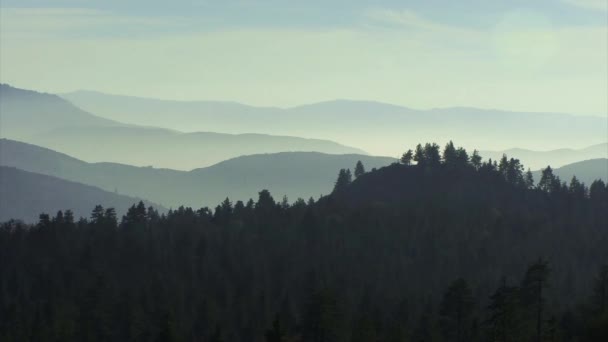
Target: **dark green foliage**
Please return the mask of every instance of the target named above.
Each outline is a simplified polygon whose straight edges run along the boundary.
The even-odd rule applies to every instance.
[[[75,220],[72,213],[43,214],[35,226],[12,221],[0,225],[0,341],[218,341],[234,342],[295,341],[515,341],[601,341],[606,333],[606,268],[599,268],[608,258],[608,220],[605,183],[595,181],[588,194],[579,192],[582,184],[557,190],[533,188],[520,182],[517,160],[506,158],[501,166],[489,160],[476,166],[457,149],[453,165],[441,161],[432,144],[425,144],[418,166],[396,164],[367,173],[353,183],[348,170],[342,170],[334,194],[317,199],[276,202],[269,191],[260,191],[256,201],[224,201],[215,210],[180,207],[162,215],[138,202],[119,220],[114,210],[95,206],[89,219]],[[527,265],[541,256],[552,263],[542,261]],[[522,286],[509,286],[503,277]],[[431,158],[424,156],[427,145]]]
[[[407,166],[410,166],[414,157],[413,151],[410,149],[409,149],[401,156],[400,161],[403,164]]]
[[[470,330],[472,323],[471,317],[475,308],[475,302],[471,290],[465,280],[461,278],[452,283],[448,288],[442,299],[440,306],[441,324],[444,335],[447,340],[459,342],[464,341],[470,341],[472,335]]]
[[[281,325],[280,321],[280,317],[277,315],[274,320],[272,326],[272,328],[266,332],[265,336],[266,338],[266,342],[284,342],[285,340],[285,333],[282,328]]]
[[[351,169],[341,169],[339,172],[338,177],[335,183],[333,191],[335,193],[339,193],[345,190],[352,181],[352,176],[350,170]]]
[[[548,280],[550,272],[547,262],[541,259],[535,263],[530,265],[522,281],[521,288],[521,297],[523,306],[527,310],[528,322],[534,322],[535,337],[535,341],[540,342],[543,338],[543,327],[545,316],[546,299],[545,290],[548,286]]]
[[[303,319],[302,332],[304,341],[309,342],[337,342],[343,340],[342,319],[336,296],[332,290],[326,289],[315,291],[309,299],[306,308]]]
[[[358,161],[357,162],[354,171],[354,177],[357,178],[364,174],[366,172],[363,164],[360,160]]]
[[[500,286],[490,298],[490,303],[487,308],[489,316],[487,322],[489,329],[488,334],[492,341],[500,342],[517,341],[521,340],[520,323],[520,310],[519,289],[516,287],[508,286],[504,277]]]

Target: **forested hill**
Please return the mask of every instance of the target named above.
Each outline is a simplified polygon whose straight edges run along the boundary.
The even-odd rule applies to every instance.
[[[54,214],[61,210],[65,211],[69,210],[71,215],[77,219],[81,217],[88,217],[92,207],[99,205],[115,208],[119,217],[126,213],[128,207],[142,200],[136,197],[131,197],[103,190],[99,188],[50,176],[24,171],[16,168],[0,166],[0,221],[6,221],[10,219],[22,220],[28,223],[37,222],[40,213]],[[157,204],[145,201],[146,207],[152,206],[161,212],[166,212],[165,208]]]
[[[426,144],[404,154],[401,165],[394,165],[365,173],[360,169],[340,171],[332,194],[317,201],[277,202],[268,191],[261,191],[256,202],[225,201],[213,209],[180,208],[162,216],[146,210],[144,205],[131,208],[122,220],[98,207],[88,220],[77,222],[56,216],[31,227],[10,223],[0,228],[0,339],[4,341],[108,340],[115,341],[311,341],[458,341],[604,341],[608,330],[608,265],[608,217],[608,189],[601,180],[587,187],[574,178],[568,185],[547,168],[536,186],[516,159],[481,162],[476,153],[471,154],[448,143],[442,154],[435,144]]]

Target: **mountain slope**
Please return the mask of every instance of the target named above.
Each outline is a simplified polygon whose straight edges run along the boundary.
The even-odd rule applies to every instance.
[[[234,158],[206,168],[195,169],[190,172],[134,166],[112,163],[88,163],[48,149],[24,143],[0,138],[0,165],[15,167],[28,171],[44,174],[92,185],[108,190],[149,199],[167,206],[187,205],[192,206],[214,206],[227,196],[234,200],[254,198],[261,189],[268,189],[278,196],[287,195],[291,200],[330,193],[338,171],[342,168],[353,168],[357,161],[361,160],[368,169],[385,166],[395,161],[391,158],[351,154],[347,155],[334,155],[312,152],[289,152],[255,155]]]
[[[342,145],[329,140],[307,139],[289,136],[276,136],[260,134],[229,134],[213,133],[206,129],[202,132],[184,133],[168,129],[124,124],[94,116],[78,108],[58,96],[14,88],[3,84],[0,89],[0,120],[1,124],[0,137],[11,138],[51,148],[90,162],[108,161],[143,166],[153,165],[157,167],[163,167],[186,170],[211,165],[227,159],[249,154],[282,152],[287,151],[314,151],[333,154],[353,153],[366,154],[362,150]]]
[[[337,140],[348,145],[359,146],[372,154],[383,155],[398,155],[404,147],[424,140],[443,141],[448,137],[469,148],[500,150],[510,147],[516,141],[521,146],[541,150],[569,147],[579,148],[605,141],[607,118],[579,116],[563,114],[514,112],[488,109],[464,108],[447,108],[428,110],[417,110],[378,102],[364,101],[337,100],[284,109],[255,107],[232,103],[205,101],[183,102],[110,95],[93,92],[76,92],[61,95],[94,114],[109,118],[121,118],[128,123],[151,125],[186,131],[202,130],[235,133],[253,132]]]
[[[64,99],[56,95],[43,93],[15,88],[5,84],[0,84],[0,136],[18,139],[27,139],[39,133],[60,127],[71,126],[89,126],[93,125],[116,126],[123,125],[114,121],[95,116],[80,109]]]
[[[556,169],[552,172],[557,176],[559,176],[561,180],[569,183],[574,175],[588,186],[590,186],[593,181],[599,179],[603,180],[604,182],[608,182],[608,158],[600,158],[598,159],[594,159],[582,161],[566,165]],[[541,172],[539,171],[533,173],[536,181],[540,180]]]
[[[546,151],[534,151],[525,149],[515,148],[502,151],[485,151],[479,152],[485,157],[491,158],[498,161],[504,153],[510,156],[516,156],[523,163],[525,167],[529,167],[533,170],[544,168],[548,165],[555,167],[560,167],[564,165],[581,161],[598,158],[608,158],[608,142],[602,144],[598,144],[581,149],[561,149]]]
[[[139,201],[139,199],[104,191],[95,187],[65,180],[58,178],[29,172],[9,167],[0,166],[0,221],[6,221],[10,219],[20,219],[26,222],[37,222],[39,212],[54,214],[59,210],[72,210],[75,217],[88,217],[92,209],[97,205],[101,205],[107,208],[112,207],[116,209],[119,216],[125,213],[126,208]],[[146,201],[144,203],[148,206],[152,205],[162,212],[164,208]]]

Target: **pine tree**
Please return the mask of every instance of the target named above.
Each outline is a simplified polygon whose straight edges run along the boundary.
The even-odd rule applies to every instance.
[[[543,330],[543,318],[545,306],[544,290],[548,285],[548,279],[550,272],[547,262],[541,259],[539,259],[536,263],[532,264],[527,270],[521,285],[521,298],[523,303],[528,309],[535,323],[535,340],[538,342],[542,342]]]
[[[314,292],[310,299],[303,317],[303,330],[304,340],[308,342],[331,342],[340,341],[341,337],[341,319],[336,298],[332,291],[325,289]]]
[[[364,174],[366,172],[364,167],[363,163],[359,160],[356,164],[354,171],[354,177],[357,178]]]
[[[418,144],[415,149],[415,154],[414,152],[413,160],[416,161],[418,166],[425,166],[427,165],[427,161],[424,150],[421,144]]]
[[[598,275],[595,280],[594,284],[593,293],[593,301],[595,305],[599,316],[603,315],[608,314],[608,264],[606,264],[601,267]]]
[[[452,141],[449,141],[446,145],[443,151],[443,160],[445,165],[450,166],[455,166],[457,157],[457,151]]]
[[[482,159],[480,155],[479,154],[478,150],[475,149],[470,159],[470,162],[473,167],[478,171],[482,164]]]
[[[530,169],[528,168],[527,172],[526,172],[524,181],[525,183],[525,187],[529,189],[530,189],[534,188],[534,184],[535,184],[533,175]]]
[[[518,319],[519,295],[517,287],[508,286],[504,277],[501,285],[490,298],[490,304],[487,309],[489,313],[488,323],[491,329],[492,341],[501,342],[518,341],[519,325]]]
[[[339,193],[343,191],[350,185],[352,181],[352,177],[349,169],[340,169],[338,177],[335,183],[333,193]]]
[[[401,163],[407,166],[410,166],[414,157],[413,152],[411,149],[409,149],[401,156],[400,161]]]
[[[442,317],[442,325],[444,329],[444,334],[447,339],[452,339],[458,342],[463,342],[468,340],[469,333],[468,329],[470,321],[475,305],[472,293],[467,283],[464,279],[460,278],[453,282],[448,288],[442,299],[440,310],[440,314]]]

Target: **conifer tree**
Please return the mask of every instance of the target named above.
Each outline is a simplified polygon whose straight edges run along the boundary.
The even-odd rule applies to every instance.
[[[354,177],[357,178],[364,174],[366,172],[364,167],[363,163],[359,160],[356,164],[354,171]]]
[[[542,341],[543,331],[543,325],[545,305],[545,295],[544,291],[547,287],[550,270],[546,261],[540,259],[535,263],[530,265],[526,272],[521,285],[521,298],[523,303],[528,309],[532,321],[535,321],[535,341],[540,342]]]
[[[407,166],[410,166],[414,157],[413,152],[411,149],[409,149],[401,156],[400,161],[401,163]]]
[[[468,329],[475,304],[472,293],[467,283],[464,279],[460,278],[455,281],[449,286],[442,299],[440,309],[440,314],[442,317],[442,324],[445,337],[449,340],[453,340],[459,342],[463,342],[468,340],[469,333]]]

